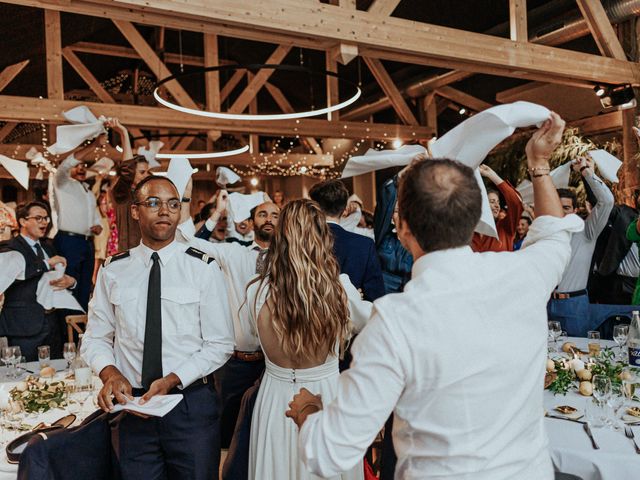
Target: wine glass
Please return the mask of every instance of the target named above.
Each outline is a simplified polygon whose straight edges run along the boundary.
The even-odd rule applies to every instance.
[[[76,347],[75,343],[71,342],[66,342],[68,343],[64,343],[63,350],[63,356],[67,363],[67,370],[70,371],[71,364],[76,357],[77,352],[76,351]]]
[[[611,385],[611,395],[609,401],[609,405],[613,411],[613,418],[611,424],[614,430],[620,430],[622,427],[621,415],[621,411],[626,403],[625,392],[624,390],[625,386],[623,383],[616,383]]]
[[[602,375],[594,375],[592,379],[593,387],[593,396],[597,404],[600,418],[598,423],[606,425],[608,423],[606,414],[604,411],[611,394],[611,382],[608,376]]]
[[[588,331],[587,336],[588,340],[588,344],[589,356],[596,357],[600,352],[600,340],[601,336],[599,331]]]
[[[9,378],[10,374],[10,366],[12,361],[13,355],[13,348],[11,347],[3,347],[1,352],[2,356],[2,360],[5,365],[7,368],[7,370],[6,374]]]
[[[627,325],[615,325],[613,329],[613,338],[620,350],[619,353],[620,358],[624,357],[623,356],[623,345],[626,344],[628,336],[629,326]]]
[[[549,331],[554,341],[554,345],[556,353],[558,351],[557,340],[560,336],[562,332],[562,327],[560,322],[558,321],[549,321],[548,324]]]

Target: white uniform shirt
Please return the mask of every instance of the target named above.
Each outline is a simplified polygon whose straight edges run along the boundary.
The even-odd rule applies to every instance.
[[[227,285],[228,302],[233,321],[235,336],[235,348],[240,351],[251,352],[259,350],[260,344],[257,335],[250,323],[246,309],[241,310],[241,306],[245,303],[247,283],[256,275],[256,265],[260,247],[254,242],[249,248],[236,243],[214,243],[194,237],[195,229],[190,219],[178,226],[181,237],[190,245],[206,253],[216,259],[223,271]]]
[[[26,265],[23,255],[17,251],[8,251],[0,253],[0,294],[4,293],[16,280],[24,280],[24,277]]]
[[[96,206],[96,199],[88,186],[70,177],[70,170],[80,162],[71,154],[60,165],[55,175],[54,184],[55,205],[57,214],[57,229],[83,235],[91,235],[90,227],[102,224]]]
[[[547,301],[570,258],[570,231],[580,231],[583,222],[574,215],[563,218],[541,217],[534,221],[527,237],[527,247],[517,252],[475,253],[468,247],[430,253],[415,261],[411,280],[402,293],[388,295],[374,302],[374,314],[354,343],[352,367],[340,376],[336,398],[321,411],[308,417],[300,432],[299,442],[302,459],[315,475],[329,477],[350,469],[360,460],[391,412],[395,412],[393,438],[398,459],[396,474],[397,479],[550,480],[554,477],[543,420],[543,381],[547,350]]]
[[[187,246],[176,241],[158,251],[161,267],[161,289],[163,374],[176,373],[183,387],[211,373],[226,363],[233,349],[233,329],[226,299],[226,291],[223,276],[217,264],[209,264],[186,253]],[[81,354],[97,374],[108,365],[115,365],[134,387],[141,387],[141,378],[145,329],[148,282],[152,262],[151,257],[153,250],[142,244],[130,250],[129,258],[119,259],[100,269],[93,298],[89,305],[88,326],[83,338]]]

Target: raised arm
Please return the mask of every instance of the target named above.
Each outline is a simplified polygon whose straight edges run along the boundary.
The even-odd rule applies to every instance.
[[[615,201],[613,194],[600,178],[595,175],[593,160],[589,157],[587,158],[583,157],[575,161],[572,168],[580,174],[595,198],[595,203],[591,212],[585,221],[585,235],[590,239],[594,239],[598,237],[606,225]]]
[[[134,155],[133,154],[131,143],[127,129],[120,123],[119,119],[114,117],[108,120],[105,124],[105,126],[111,128],[120,135],[120,143],[123,150],[122,155],[122,160],[124,161],[132,159]]]

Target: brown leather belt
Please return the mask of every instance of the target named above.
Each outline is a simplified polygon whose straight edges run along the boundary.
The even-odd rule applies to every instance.
[[[584,289],[582,290],[571,292],[553,292],[552,294],[552,298],[555,299],[566,299],[573,298],[585,295],[587,295],[587,291],[588,290]]]
[[[264,355],[262,351],[249,352],[245,352],[234,350],[232,357],[239,360],[249,362],[261,361],[264,360]]]

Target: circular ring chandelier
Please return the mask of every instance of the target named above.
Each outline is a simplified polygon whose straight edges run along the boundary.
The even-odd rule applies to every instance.
[[[224,65],[200,68],[192,72],[176,74],[165,78],[158,81],[152,95],[160,104],[177,111],[204,117],[231,120],[247,120],[251,121],[266,120],[279,120],[296,119],[316,116],[340,110],[355,102],[361,95],[361,90],[357,85],[350,81],[340,77],[337,73],[325,70],[314,70],[301,66],[273,64],[253,64]],[[271,114],[241,114],[206,111],[184,107],[162,98],[159,93],[159,87],[168,82],[209,72],[235,71],[241,69],[253,71],[264,69],[302,73],[312,76],[329,77],[335,78],[340,82],[353,86],[355,92],[350,98],[338,104],[320,109],[293,113]]]
[[[194,159],[217,158],[231,156],[243,153],[249,151],[250,147],[248,144],[244,146],[236,149],[217,152],[208,152],[188,154],[184,154],[156,153],[155,156],[156,159],[162,159],[181,158]],[[204,135],[186,133],[180,134],[170,134],[147,136],[132,137],[133,140],[147,139],[145,140],[164,137],[192,137],[194,138],[203,137]],[[122,148],[115,147],[119,152]]]

